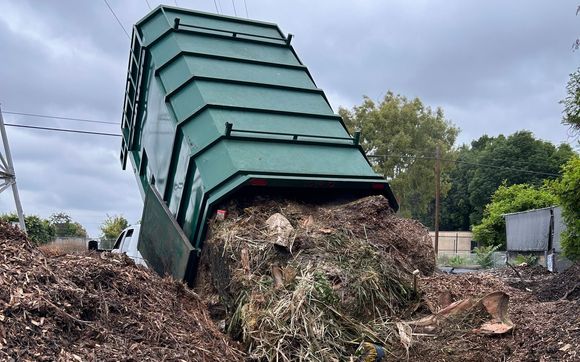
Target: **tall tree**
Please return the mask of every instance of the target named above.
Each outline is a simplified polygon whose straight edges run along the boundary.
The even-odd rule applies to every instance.
[[[565,99],[560,102],[564,107],[562,123],[563,123],[571,127],[576,133],[580,132],[580,68],[571,74],[566,87],[567,95]]]
[[[403,215],[424,219],[430,212],[429,206],[433,200],[434,190],[434,156],[436,147],[439,146],[443,158],[449,157],[459,129],[446,119],[441,108],[434,110],[424,105],[420,99],[416,98],[412,100],[389,91],[378,104],[366,96],[362,104],[349,110],[340,107],[339,112],[350,131],[360,130],[362,134],[361,143],[368,155],[382,156],[372,159],[374,168],[388,179],[399,201]],[[449,188],[449,184],[443,180],[442,187],[443,193]]]
[[[478,154],[476,158],[480,166],[475,166],[475,170],[468,186],[469,199],[473,209],[470,216],[470,221],[472,225],[478,224],[482,218],[485,205],[491,201],[491,196],[501,184],[511,185],[524,183],[536,186],[541,185],[545,179],[556,179],[560,173],[561,166],[575,154],[569,145],[563,144],[558,147],[549,142],[537,139],[528,131],[519,131],[507,137],[502,135],[486,141],[486,145]]]
[[[87,233],[83,226],[79,223],[72,220],[72,218],[67,214],[62,212],[53,214],[49,219],[51,223],[55,228],[56,236],[61,237],[86,237]]]
[[[522,131],[507,137],[500,135],[496,137],[483,136],[471,143],[470,147],[463,145],[457,152],[457,158],[456,167],[448,171],[447,177],[450,179],[451,187],[447,195],[442,201],[441,226],[442,230],[469,230],[472,225],[479,224],[483,216],[484,208],[497,188],[503,183],[508,186],[515,184],[525,183],[533,185],[541,185],[545,179],[555,179],[560,172],[558,168],[574,155],[573,150],[567,145],[555,146],[551,143],[535,139],[530,132]],[[525,170],[540,173],[528,173],[509,169]]]
[[[441,199],[441,220],[440,224],[441,230],[469,230],[470,226],[469,216],[473,212],[473,208],[470,202],[468,186],[474,172],[473,166],[462,162],[469,162],[471,163],[475,161],[475,151],[466,145],[462,145],[458,150],[456,156],[457,162],[454,167],[447,171],[445,175],[449,181],[451,186],[446,196]]]
[[[577,134],[580,134],[580,68],[577,68],[572,74],[571,72],[566,88],[567,95],[565,99],[559,102],[564,105],[564,107],[562,123],[566,125],[570,126],[571,130]],[[573,44],[573,49],[577,52],[580,48],[580,38],[576,38]],[[580,5],[576,7],[576,16],[580,15]]]
[[[104,221],[100,227],[101,230],[105,239],[116,239],[120,234],[123,230],[129,226],[127,219],[120,215],[116,215],[112,216],[107,215],[107,217]]]
[[[441,230],[470,230],[471,223],[470,217],[474,210],[474,206],[470,200],[469,185],[475,172],[481,151],[494,142],[495,138],[485,135],[471,142],[470,147],[464,144],[457,150],[456,155],[455,165],[446,172],[445,176],[449,181],[451,185],[450,189],[446,196],[442,200],[441,225]]]
[[[29,239],[37,245],[45,244],[50,242],[54,240],[55,235],[55,231],[54,227],[49,220],[43,219],[37,216],[33,215],[26,215],[25,218],[25,222]],[[8,214],[0,215],[0,220],[7,222],[13,223],[18,222],[18,216],[14,213]]]

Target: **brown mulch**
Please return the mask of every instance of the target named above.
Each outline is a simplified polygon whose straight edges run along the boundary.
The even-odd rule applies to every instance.
[[[544,301],[553,301],[562,299],[573,300],[580,300],[580,262],[572,266],[561,273],[557,274],[551,279],[549,283],[543,283],[542,287],[536,293],[539,300]]]
[[[512,268],[504,268],[493,270],[493,275],[501,278],[511,286],[518,289],[533,293],[538,300],[546,302],[551,301],[556,301],[561,299],[574,300],[580,299],[580,263],[576,263],[561,273],[552,273],[540,265],[525,266],[516,266]]]
[[[457,275],[440,274],[421,279],[421,289],[424,293],[424,301],[432,313],[457,300],[473,296],[481,297],[491,292],[502,291],[510,295],[509,308],[509,315],[515,326],[513,333],[497,336],[489,336],[474,334],[471,330],[475,325],[459,330],[451,327],[431,336],[416,336],[414,345],[410,348],[410,361],[438,361],[580,361],[580,348],[577,342],[580,338],[580,305],[578,300],[560,299],[548,301],[541,301],[540,285],[547,288],[559,279],[574,277],[578,279],[578,267],[570,270],[569,275],[553,275],[539,267],[517,268],[524,280],[534,280],[535,290],[513,287],[511,282],[515,273],[506,269],[491,273],[486,272]]]
[[[19,361],[87,360],[102,361],[144,360],[231,361],[242,360],[243,356],[212,323],[203,304],[197,296],[180,283],[158,277],[151,271],[136,266],[126,257],[109,253],[79,255],[57,254],[46,255],[34,247],[19,230],[5,223],[0,224],[0,360]]]

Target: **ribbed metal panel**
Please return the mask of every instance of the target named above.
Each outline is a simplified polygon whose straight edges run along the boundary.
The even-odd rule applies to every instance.
[[[551,208],[547,208],[505,215],[506,225],[507,251],[543,251],[548,250],[548,246],[550,234]]]
[[[164,6],[159,6],[134,26],[128,72],[122,131],[123,136],[121,158],[123,166],[129,159],[138,178],[143,198],[151,194],[149,188],[153,188],[191,244],[192,251],[201,249],[206,219],[213,206],[236,192],[254,187],[253,180],[260,179],[260,185],[270,188],[301,189],[331,189],[343,194],[384,194],[394,209],[399,208],[387,182],[374,172],[356,138],[351,138],[341,118],[334,113],[323,91],[317,87],[310,73],[300,60],[291,44],[291,36],[284,35],[276,24],[255,21]],[[151,239],[144,246],[163,241],[164,236],[155,232],[164,228],[143,224],[141,233]],[[171,271],[176,276],[184,276],[185,269]],[[157,199],[146,197],[153,203]]]
[[[561,243],[562,233],[566,230],[566,226],[562,217],[562,207],[553,207],[553,224],[554,228],[553,241],[553,247],[557,253],[562,251],[561,247]]]

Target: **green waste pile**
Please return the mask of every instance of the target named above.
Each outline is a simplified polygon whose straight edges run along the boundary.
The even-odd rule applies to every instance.
[[[428,232],[419,222],[395,217],[382,195],[342,204],[313,205],[302,202],[261,198],[226,205],[227,215],[224,220],[212,219],[204,249],[198,282],[199,294],[205,297],[212,315],[232,337],[242,342],[250,358],[258,360],[344,360],[354,356],[361,343],[368,342],[383,346],[388,350],[402,350],[388,347],[400,343],[394,316],[403,316],[417,305],[417,295],[413,289],[413,271],[418,270],[424,275],[432,274],[435,267],[434,253]]]

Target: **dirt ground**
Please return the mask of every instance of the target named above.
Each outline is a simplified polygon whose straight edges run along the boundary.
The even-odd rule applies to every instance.
[[[493,291],[503,291],[509,295],[509,316],[515,326],[514,330],[506,335],[492,336],[479,335],[472,332],[472,325],[462,330],[453,329],[431,336],[417,336],[410,350],[410,361],[424,361],[428,359],[435,361],[580,361],[580,304],[577,289],[580,276],[580,265],[577,264],[562,274],[552,274],[541,266],[508,268],[493,271],[458,275],[440,274],[421,279],[421,288],[425,293],[423,300],[426,306],[434,312],[456,300],[472,296],[482,296]]]

